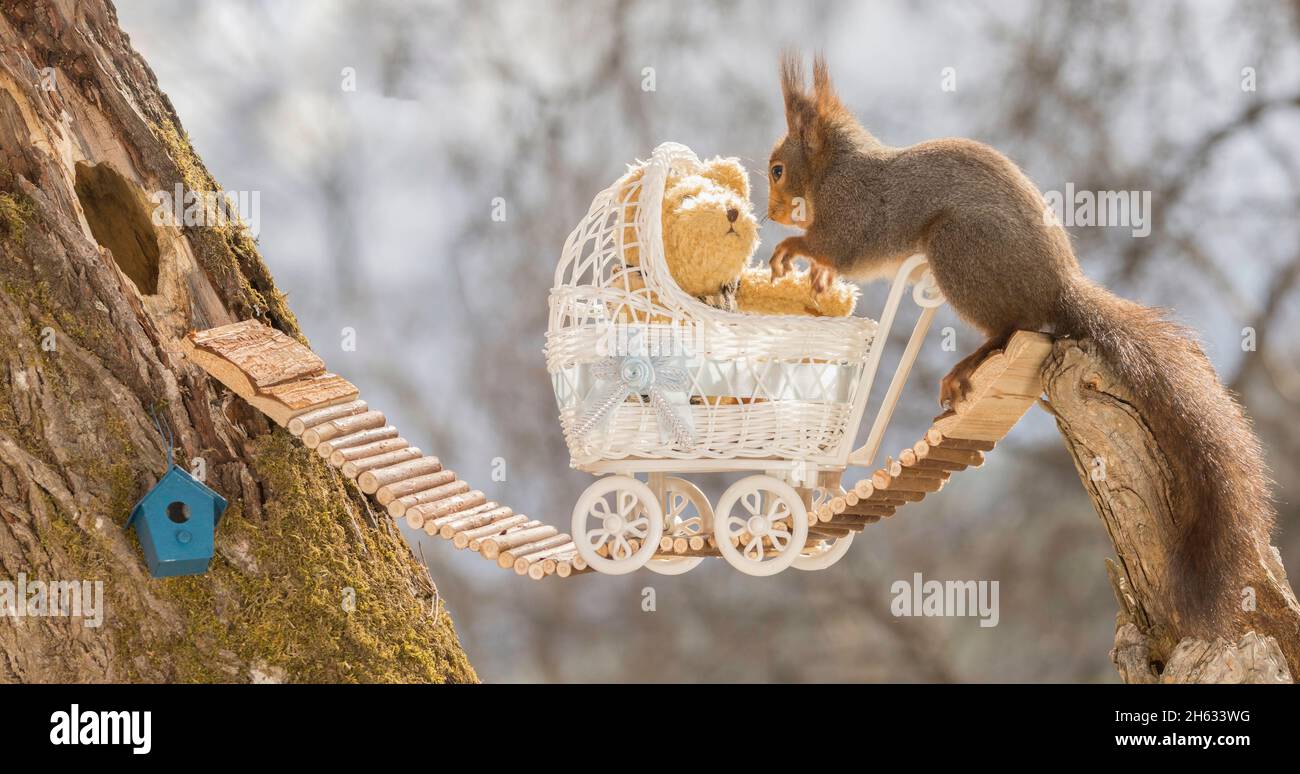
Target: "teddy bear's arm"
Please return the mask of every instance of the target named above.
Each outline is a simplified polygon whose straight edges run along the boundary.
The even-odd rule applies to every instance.
[[[755,314],[800,315],[839,317],[852,315],[859,293],[857,286],[843,281],[835,281],[828,291],[819,295],[813,295],[810,274],[806,272],[796,272],[774,280],[767,269],[756,267],[746,268],[740,280],[737,296],[738,311]]]

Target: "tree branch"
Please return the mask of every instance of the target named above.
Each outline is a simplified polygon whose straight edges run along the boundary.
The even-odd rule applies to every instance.
[[[1241,637],[1226,631],[1212,642],[1182,637],[1180,621],[1186,618],[1176,609],[1167,578],[1171,549],[1175,545],[1176,521],[1171,506],[1174,481],[1164,450],[1171,446],[1156,436],[1137,411],[1130,396],[1094,352],[1090,341],[1060,340],[1044,368],[1044,386],[1058,424],[1084,486],[1115,545],[1117,559],[1106,564],[1120,609],[1112,659],[1125,682],[1289,682],[1300,670],[1300,608],[1275,548],[1261,545],[1256,570],[1252,572],[1241,603],[1248,632]]]

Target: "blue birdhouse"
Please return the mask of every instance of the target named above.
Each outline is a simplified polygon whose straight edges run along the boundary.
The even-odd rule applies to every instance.
[[[155,577],[201,574],[207,571],[214,549],[215,528],[228,503],[224,498],[173,463],[162,478],[136,505],[127,523],[128,528],[134,523],[151,575]]]

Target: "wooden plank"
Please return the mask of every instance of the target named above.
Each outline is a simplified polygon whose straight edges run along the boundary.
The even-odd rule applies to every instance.
[[[409,443],[404,439],[399,437],[379,440],[355,446],[333,450],[329,457],[329,462],[332,466],[341,468],[345,464],[350,461],[363,459],[409,447]]]
[[[323,422],[353,414],[362,413],[368,410],[368,404],[363,400],[355,400],[350,402],[313,410],[297,416],[289,422],[288,427],[290,433],[296,436],[301,436],[307,429]]]
[[[529,522],[529,518],[521,514],[515,514],[482,527],[457,534],[453,539],[453,543],[458,547],[467,547],[471,550],[477,552],[480,547],[482,541],[503,533],[508,529],[520,526]]]
[[[1012,336],[1003,350],[990,356],[977,367],[971,378],[971,389],[966,400],[956,407],[956,411],[935,421],[934,427],[945,437],[997,442],[1012,428],[1042,394],[1041,369],[1053,346],[1053,339],[1045,334],[1020,330]]]
[[[388,507],[391,515],[398,516],[402,514],[392,512],[392,504],[401,498],[443,486],[457,479],[456,473],[445,469],[432,473],[418,476],[383,486],[374,493],[375,500],[382,506]]]
[[[189,359],[278,424],[285,426],[295,417],[313,410],[354,401],[358,394],[357,388],[337,375],[325,372],[324,363],[309,349],[285,334],[252,320],[199,332],[192,332],[180,340],[182,350]]]
[[[365,471],[415,459],[421,457],[422,453],[418,447],[408,447],[380,453],[372,456],[349,461],[344,463],[341,467],[343,474],[350,478],[355,478]]]
[[[222,358],[239,370],[260,390],[274,385],[322,374],[326,371],[323,361],[307,347],[280,331],[252,319],[191,334],[187,338],[195,347]]]
[[[477,530],[514,516],[512,508],[491,503],[481,507],[464,512],[438,527],[438,534],[445,539],[452,539],[458,548],[466,547],[469,541],[478,535]],[[485,536],[494,534],[490,531],[482,534]]]
[[[324,422],[307,429],[301,436],[303,443],[310,449],[316,449],[324,442],[339,438],[340,444],[317,451],[321,456],[327,459],[331,456],[334,450],[354,445],[354,441],[368,443],[378,440],[368,435],[357,438],[367,431],[385,428],[385,418],[382,412],[375,410],[370,410],[359,414],[353,414]],[[391,430],[396,438],[396,428]]]
[[[312,409],[354,402],[359,390],[344,378],[332,373],[325,373],[296,381],[274,385],[264,389],[261,394],[265,397],[275,400],[297,414]]]
[[[447,474],[450,479],[447,483],[398,498],[389,502],[386,506],[389,514],[395,518],[403,517],[412,508],[430,503],[435,503],[454,496],[467,493],[471,490],[468,482],[454,478],[455,474],[449,471],[437,471]]]
[[[427,456],[422,458],[364,472],[358,477],[357,482],[362,491],[367,494],[375,494],[380,487],[415,477],[441,472],[442,468],[439,458]]]
[[[335,453],[343,450],[371,444],[380,441],[398,438],[398,431],[393,425],[385,425],[356,431],[345,435],[335,435],[328,440],[320,441],[318,436],[312,436],[312,443],[307,443],[308,432],[315,428],[309,428],[301,437],[308,448],[314,448],[318,455],[327,460],[332,458]]]

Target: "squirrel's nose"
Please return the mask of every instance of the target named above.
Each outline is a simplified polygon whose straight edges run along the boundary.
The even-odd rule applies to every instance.
[[[730,223],[734,223],[738,219],[739,213],[738,209],[733,207],[727,209],[726,214],[727,218]]]

